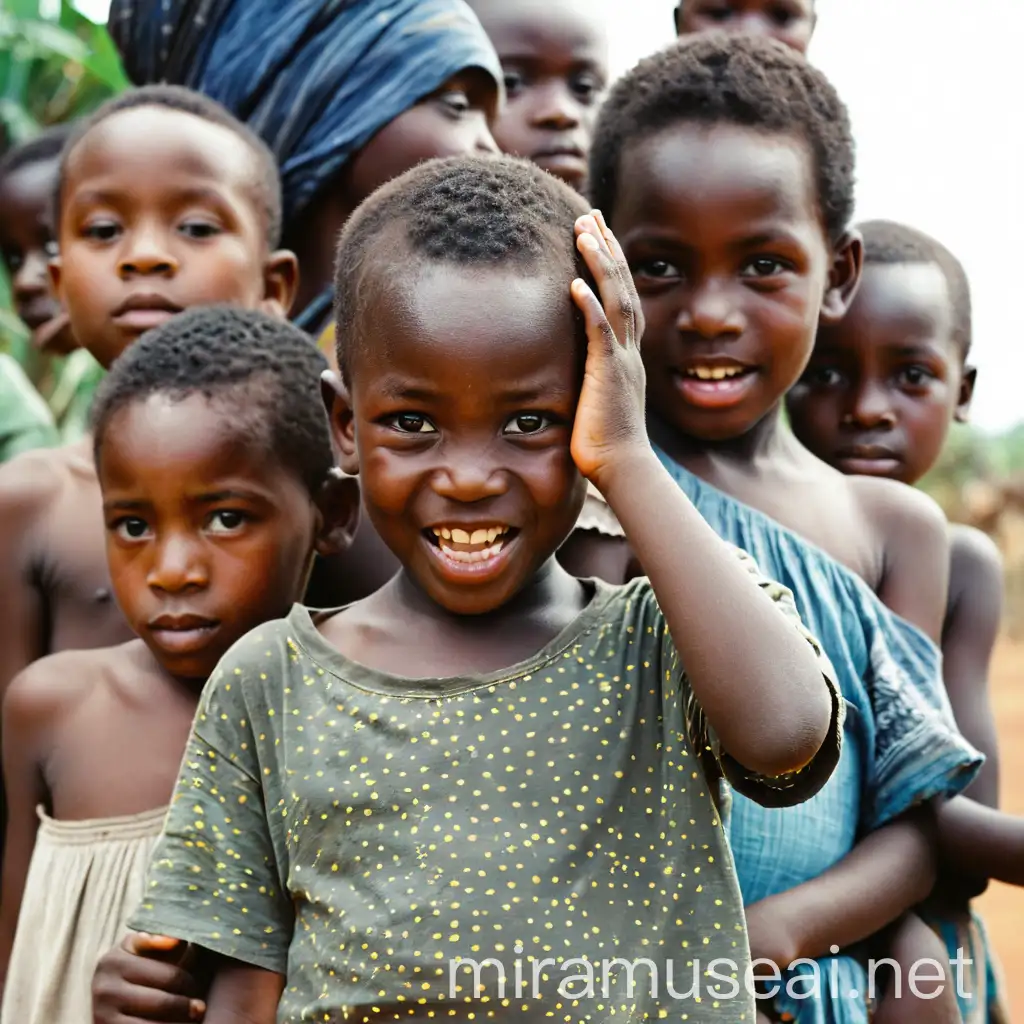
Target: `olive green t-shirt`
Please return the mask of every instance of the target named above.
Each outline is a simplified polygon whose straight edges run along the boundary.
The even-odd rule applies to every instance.
[[[754,1021],[745,973],[749,960],[741,900],[717,804],[723,770],[736,789],[773,806],[802,802],[820,789],[838,761],[843,708],[822,653],[823,684],[831,687],[834,721],[827,741],[812,764],[792,776],[771,780],[751,775],[720,752],[695,703],[649,582],[643,579],[621,588],[591,581],[591,603],[566,630],[529,661],[481,678],[401,680],[353,663],[326,642],[306,608],[250,633],[226,655],[203,693],[172,808],[151,862],[148,891],[131,927],[174,936],[287,977],[277,1017],[280,1022],[520,1018],[551,1021],[658,1019],[701,1023]],[[761,580],[800,627],[788,590]]]

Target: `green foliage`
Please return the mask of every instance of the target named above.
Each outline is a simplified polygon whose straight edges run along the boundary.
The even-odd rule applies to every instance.
[[[44,18],[39,0],[6,0],[0,14],[0,121],[11,144],[23,141],[44,126],[67,121],[91,110],[109,96],[124,89],[128,84],[115,48],[104,26],[96,25],[75,9],[68,0],[62,0],[57,19]]]

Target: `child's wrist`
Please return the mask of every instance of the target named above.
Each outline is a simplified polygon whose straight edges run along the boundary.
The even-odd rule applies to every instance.
[[[626,446],[604,462],[598,471],[589,475],[589,481],[602,495],[615,512],[616,503],[636,497],[635,488],[642,485],[645,480],[651,479],[651,475],[661,470],[661,465],[649,444],[645,443]]]

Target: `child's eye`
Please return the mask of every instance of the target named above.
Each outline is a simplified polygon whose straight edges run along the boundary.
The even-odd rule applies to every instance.
[[[506,93],[508,98],[513,98],[525,87],[525,79],[523,75],[517,71],[507,70],[504,73],[504,82]]]
[[[470,110],[472,105],[466,92],[460,89],[451,89],[443,92],[438,95],[439,100],[454,116],[460,116]]]
[[[777,26],[783,28],[790,24],[794,18],[794,13],[791,9],[784,7],[776,7],[770,12],[770,16]]]
[[[913,365],[903,369],[900,374],[900,382],[911,387],[920,387],[925,385],[936,376],[926,367],[917,365]]]
[[[585,102],[593,102],[603,89],[603,82],[595,75],[591,73],[577,75],[573,80],[571,86],[575,95]]]
[[[145,538],[149,531],[148,524],[142,519],[135,517],[126,517],[114,523],[114,530],[122,539],[131,540],[137,540]]]
[[[4,262],[8,270],[12,276],[21,268],[24,262],[23,253],[12,249],[3,250],[2,257]]]
[[[653,259],[635,263],[631,269],[635,277],[640,276],[657,279],[664,279],[682,276],[677,268],[667,260]]]
[[[505,427],[505,433],[525,435],[538,433],[552,424],[550,420],[546,415],[538,413],[524,413],[513,417]]]
[[[413,413],[402,413],[390,418],[390,424],[398,431],[404,433],[421,434],[436,433],[436,429],[424,415]]]
[[[804,376],[804,380],[810,384],[822,387],[834,387],[840,384],[842,380],[842,375],[835,367],[822,366],[820,367],[813,367],[807,370]]]
[[[220,226],[207,220],[202,220],[194,219],[183,222],[178,229],[183,234],[190,238],[201,239],[208,238],[220,233]]]
[[[120,225],[113,221],[100,220],[87,223],[82,230],[82,236],[100,242],[106,242],[114,240],[119,234],[121,230]]]
[[[244,514],[231,510],[218,510],[211,514],[209,527],[210,533],[228,533],[235,532],[244,525],[246,518]]]
[[[48,259],[56,259],[59,255],[59,246],[56,239],[49,239],[44,246],[44,253]]]
[[[756,257],[748,262],[743,271],[745,276],[760,278],[768,278],[785,272],[789,267],[780,259],[773,257]]]
[[[729,20],[732,16],[733,12],[731,8],[727,7],[714,7],[710,8],[704,8],[703,15],[713,21],[723,23]]]

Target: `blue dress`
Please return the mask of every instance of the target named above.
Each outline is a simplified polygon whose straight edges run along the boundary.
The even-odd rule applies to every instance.
[[[815,798],[792,808],[768,809],[734,793],[728,829],[744,903],[748,905],[816,878],[846,856],[861,837],[929,798],[959,794],[974,778],[984,759],[957,731],[943,684],[941,651],[924,633],[889,611],[860,577],[769,517],[709,485],[656,449],[659,459],[717,534],[754,557],[762,574],[789,587],[806,627],[817,637],[830,659],[847,705],[842,758],[831,780]],[[849,955],[804,963],[785,975],[774,1003],[776,1011],[803,1024],[868,1024],[867,973],[864,964]]]

